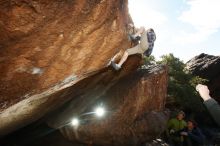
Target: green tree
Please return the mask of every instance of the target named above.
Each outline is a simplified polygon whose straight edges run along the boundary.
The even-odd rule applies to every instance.
[[[197,76],[194,76],[189,73],[188,74],[185,70],[185,65],[182,61],[177,58],[172,54],[167,54],[169,55],[164,55],[161,57],[161,61],[156,62],[160,64],[164,64],[168,65],[168,73],[169,77],[168,86],[168,95],[167,99],[168,105],[174,105],[175,108],[181,108],[185,110],[196,111],[194,112],[199,111],[197,112],[204,110],[204,107],[201,101],[200,97],[198,97],[198,95],[195,90],[195,85],[198,83],[203,83],[205,80]]]
[[[152,64],[156,64],[157,63],[154,56],[150,55],[151,56],[147,57],[145,55],[144,60],[144,64],[147,65]]]

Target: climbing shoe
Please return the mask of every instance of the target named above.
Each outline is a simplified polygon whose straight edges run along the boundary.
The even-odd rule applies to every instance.
[[[119,70],[121,67],[117,64],[112,61],[111,60],[111,65],[115,70]]]
[[[107,66],[112,66],[112,62],[114,62],[113,58],[114,60],[114,57],[112,57],[108,63]]]

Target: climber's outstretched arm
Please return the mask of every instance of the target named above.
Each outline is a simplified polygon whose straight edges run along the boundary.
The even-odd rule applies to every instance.
[[[220,127],[220,105],[211,97],[209,93],[210,93],[210,92],[207,86],[206,85],[198,84],[196,87],[196,89],[199,93],[201,97],[204,101],[204,103],[208,110],[212,116],[214,120],[215,120],[219,127]]]
[[[144,27],[140,27],[136,33],[135,33],[133,37],[136,38],[137,36],[141,36],[142,34],[145,30],[145,28]]]

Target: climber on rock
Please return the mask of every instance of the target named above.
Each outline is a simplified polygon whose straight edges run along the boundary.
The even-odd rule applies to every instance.
[[[120,63],[116,63],[114,62],[117,57],[120,53],[118,53],[111,59],[110,64],[115,70],[119,70],[123,64],[127,59],[129,55],[137,54],[141,54],[143,58],[143,56],[145,56],[149,57],[151,55],[154,45],[154,41],[156,40],[156,36],[154,30],[151,28],[147,30],[146,31],[144,27],[140,27],[142,28],[138,29],[136,34],[132,35],[130,35],[130,37],[132,41],[137,41],[138,39],[139,43],[137,45],[131,48],[126,49],[122,57],[119,62]]]

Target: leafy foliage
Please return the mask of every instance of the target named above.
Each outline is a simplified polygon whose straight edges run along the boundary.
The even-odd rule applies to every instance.
[[[145,65],[150,64],[156,64],[156,62],[155,57],[151,55],[152,56],[146,57],[144,59],[144,64],[147,64]]]
[[[201,101],[201,99],[198,95],[195,90],[195,86],[199,83],[203,83],[207,80],[205,80],[197,76],[192,75],[186,71],[185,70],[185,65],[182,61],[177,58],[172,54],[167,54],[169,55],[164,55],[161,57],[161,61],[156,62],[159,64],[164,64],[168,65],[169,70],[168,71],[169,76],[168,87],[168,98],[167,96],[168,105],[174,105],[176,106],[172,108],[181,108],[185,110],[198,112],[204,110],[204,107]]]

